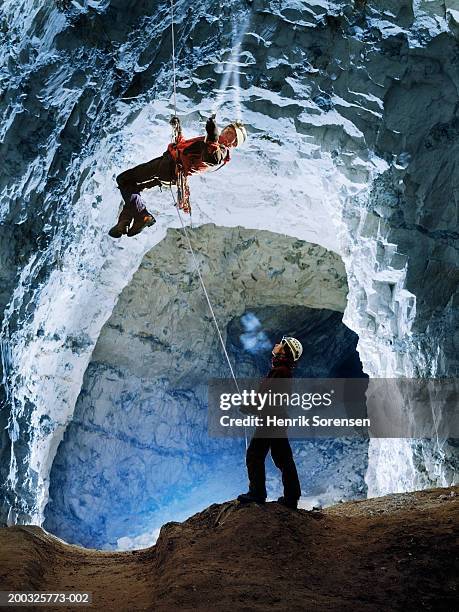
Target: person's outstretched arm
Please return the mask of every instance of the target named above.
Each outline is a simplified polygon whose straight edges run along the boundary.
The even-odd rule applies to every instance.
[[[206,143],[217,143],[219,134],[218,133],[218,128],[215,119],[215,115],[213,115],[206,121]]]
[[[226,148],[219,145],[218,140],[219,134],[217,125],[215,119],[215,115],[213,115],[206,121],[206,136],[205,140],[207,147],[203,156],[203,161],[213,165],[218,165],[224,163],[227,153]]]

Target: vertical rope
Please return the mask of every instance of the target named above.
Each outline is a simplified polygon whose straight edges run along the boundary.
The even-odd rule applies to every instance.
[[[190,253],[204,293],[218,336],[232,376],[234,382],[238,393],[240,393],[240,389],[225,345],[215,313],[212,305],[203,279],[200,270],[191,242],[189,235],[178,206],[175,206],[185,235]]]
[[[195,269],[197,273],[213,320],[222,348],[230,370],[233,381],[238,392],[240,395],[240,389],[224,342],[216,316],[211,302],[203,279],[200,270],[191,242],[187,229],[185,225],[171,187],[171,192],[177,212],[188,246],[188,248],[192,257]],[[244,425],[245,446],[247,451],[248,446],[247,431]]]
[[[189,250],[204,293],[221,345],[226,359],[236,388],[240,395],[239,386],[222,336],[218,322],[203,279],[200,270],[187,230],[182,218],[179,207],[174,195],[171,186],[171,192],[180,222],[187,241]],[[171,27],[172,49],[173,73],[173,92],[174,114],[177,117],[176,94],[176,71],[175,48],[174,15],[174,0],[171,0]],[[248,444],[246,427],[244,427],[245,441],[245,446],[247,450]]]
[[[171,0],[171,27],[172,49],[173,73],[173,95],[174,111],[174,115],[177,116],[176,95],[176,73],[175,50],[175,43],[174,20],[174,0]]]

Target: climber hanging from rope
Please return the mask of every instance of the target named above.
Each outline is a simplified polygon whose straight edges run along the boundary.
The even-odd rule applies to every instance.
[[[116,180],[124,201],[124,205],[116,225],[110,229],[109,235],[114,238],[120,238],[124,233],[131,238],[147,227],[152,226],[156,221],[152,214],[148,211],[139,193],[145,189],[163,185],[177,185],[179,193],[178,204],[185,212],[189,212],[189,205],[187,177],[221,167],[230,161],[230,150],[242,144],[247,138],[247,131],[241,122],[235,122],[228,125],[219,134],[214,115],[206,121],[206,135],[188,139],[183,138],[178,117],[173,117],[171,122],[174,132],[174,139],[162,156],[129,169],[117,176]]]

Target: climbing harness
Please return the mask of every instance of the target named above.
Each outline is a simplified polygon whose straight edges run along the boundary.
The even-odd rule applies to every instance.
[[[171,194],[187,244],[197,274],[210,311],[217,334],[219,339],[233,380],[238,393],[240,394],[240,389],[222,335],[209,295],[204,282],[188,231],[180,211],[187,213],[191,216],[190,193],[185,172],[178,156],[176,160],[177,188],[177,199],[172,189],[172,185],[170,185]],[[173,80],[173,88],[174,116],[169,120],[172,128],[173,142],[176,147],[182,136],[180,120],[177,115],[176,96],[176,72],[175,49],[174,18],[174,0],[171,0],[171,24],[172,46]],[[244,427],[246,450],[248,446],[246,427]]]

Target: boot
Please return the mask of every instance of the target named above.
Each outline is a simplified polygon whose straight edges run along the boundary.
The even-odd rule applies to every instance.
[[[290,499],[288,499],[283,496],[280,496],[277,501],[281,504],[288,508],[297,510],[298,506],[298,500]]]
[[[140,233],[144,229],[153,225],[156,223],[156,219],[145,209],[141,212],[136,212],[134,218],[134,222],[131,228],[127,232],[127,236],[132,237]]]
[[[120,238],[123,234],[127,234],[130,225],[134,215],[132,208],[125,204],[119,216],[117,224],[110,229],[108,233],[113,238]]]
[[[245,504],[246,503],[251,503],[253,502],[261,504],[265,503],[265,498],[261,497],[249,492],[249,493],[244,494],[240,494],[237,498],[237,500],[241,503]]]

